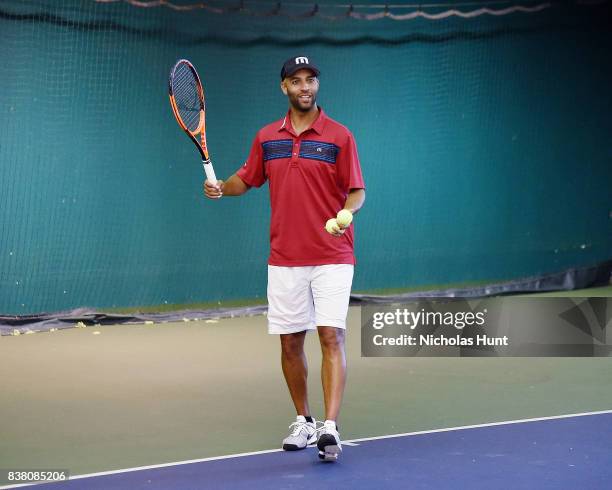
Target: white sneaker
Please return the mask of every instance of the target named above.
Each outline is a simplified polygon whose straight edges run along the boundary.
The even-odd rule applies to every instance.
[[[288,427],[292,430],[289,436],[284,439],[282,448],[287,451],[293,451],[306,448],[308,444],[315,442],[317,437],[316,425],[315,421],[311,422],[307,422],[305,417],[301,415],[298,415],[295,422]]]
[[[323,426],[319,430],[319,436],[317,444],[319,451],[319,458],[325,461],[336,461],[342,450],[340,438],[335,422],[330,420],[326,420]]]

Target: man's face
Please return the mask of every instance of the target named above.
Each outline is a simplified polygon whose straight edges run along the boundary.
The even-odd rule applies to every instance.
[[[319,83],[318,79],[312,71],[307,69],[301,69],[290,76],[285,78],[281,83],[281,89],[285,95],[287,95],[290,103],[293,108],[302,112],[307,112],[315,106],[317,93],[319,88]]]

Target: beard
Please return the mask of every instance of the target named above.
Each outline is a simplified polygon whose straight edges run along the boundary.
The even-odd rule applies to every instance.
[[[310,99],[308,103],[305,103],[299,99],[299,95],[294,95],[296,96],[290,95],[289,100],[292,107],[296,110],[300,112],[308,112],[313,109],[316,105],[316,95],[312,94]]]

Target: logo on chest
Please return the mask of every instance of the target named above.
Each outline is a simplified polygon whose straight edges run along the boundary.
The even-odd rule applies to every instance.
[[[317,141],[304,140],[300,147],[300,157],[303,158],[316,160],[335,165],[339,149],[336,145],[329,143]]]

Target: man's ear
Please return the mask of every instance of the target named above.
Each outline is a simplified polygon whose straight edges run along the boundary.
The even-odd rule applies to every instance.
[[[288,95],[287,89],[286,89],[284,81],[285,80],[281,81],[280,86],[281,89],[284,94],[284,95]]]

